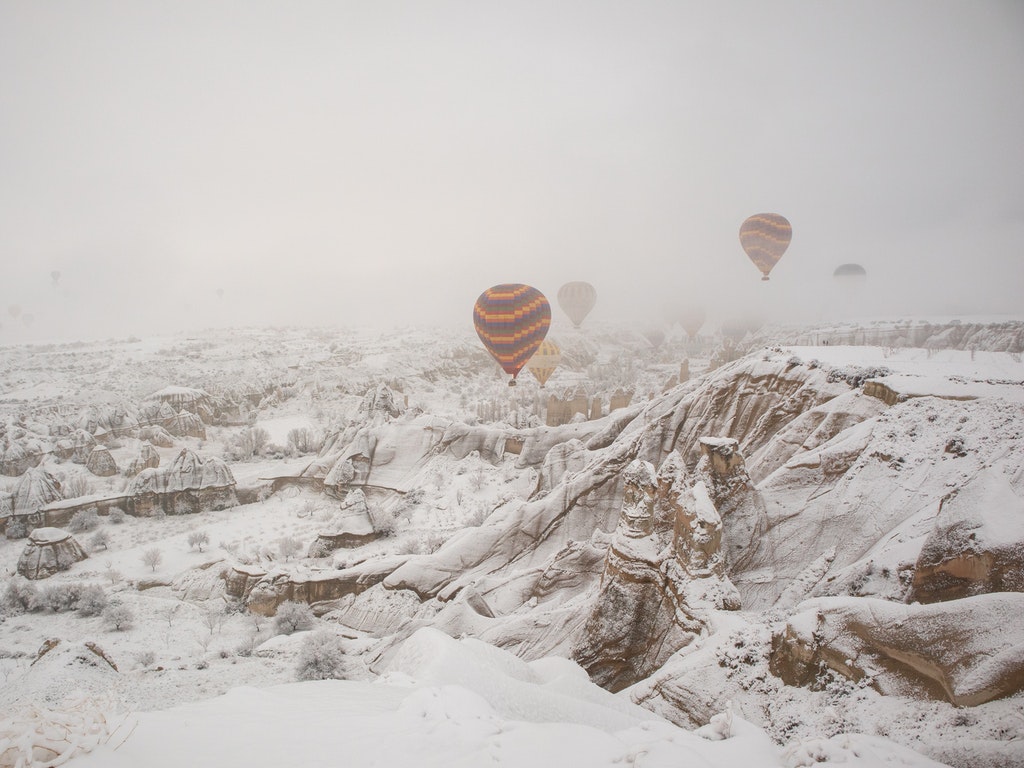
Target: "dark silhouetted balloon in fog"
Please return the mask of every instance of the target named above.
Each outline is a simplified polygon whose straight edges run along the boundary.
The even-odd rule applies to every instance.
[[[537,350],[550,328],[551,314],[550,304],[544,295],[537,289],[525,284],[501,284],[492,287],[483,292],[474,305],[473,318],[475,328],[484,346],[506,373],[511,375],[510,386],[514,386],[517,375]]]
[[[853,263],[839,265],[834,272],[832,276],[838,280],[861,279],[866,278],[866,271],[861,265]]]
[[[781,215],[772,213],[762,213],[747,218],[740,227],[739,236],[741,244],[748,257],[763,274],[762,280],[769,280],[768,275],[787,249],[792,237],[792,229],[789,221]]]

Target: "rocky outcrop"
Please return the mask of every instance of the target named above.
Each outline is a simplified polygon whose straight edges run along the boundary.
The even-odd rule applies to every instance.
[[[148,442],[143,442],[140,448],[140,453],[137,457],[133,458],[126,469],[126,476],[133,477],[137,475],[145,469],[158,467],[160,463],[160,457],[153,445]]]
[[[12,477],[22,476],[29,468],[37,467],[42,457],[42,452],[38,446],[33,446],[19,440],[4,439],[3,445],[0,445],[0,474]]]
[[[598,593],[573,656],[599,685],[615,692],[655,671],[670,655],[707,631],[707,610],[739,607],[739,595],[724,574],[724,561],[720,552],[722,523],[702,480],[690,486],[680,454],[671,454],[656,475],[652,464],[637,459],[624,472],[624,498],[620,520],[608,551]]]
[[[69,460],[80,464],[84,464],[92,450],[96,445],[96,440],[92,433],[80,428],[73,431],[67,436],[57,440],[54,447],[54,453],[60,460],[65,461]]]
[[[913,579],[907,600],[928,603],[956,599],[989,592],[1024,591],[1024,503],[1001,468],[986,468],[961,488],[942,499],[932,531],[925,540],[914,568]]]
[[[97,445],[90,453],[89,457],[86,463],[86,469],[92,473],[100,477],[108,477],[118,474],[118,468],[114,459],[109,450],[104,445]]]
[[[344,570],[328,570],[309,572],[291,572],[283,570],[267,571],[254,566],[236,565],[224,572],[225,590],[228,595],[241,601],[249,611],[262,615],[271,616],[276,613],[277,606],[286,601],[303,602],[310,604],[318,611],[331,609],[331,603],[351,595],[357,595],[382,581],[384,577],[398,566],[406,557],[375,559]]]
[[[152,444],[152,445],[166,448],[173,447],[174,443],[173,437],[162,426],[156,425],[149,425],[141,428],[139,432],[140,438]]]
[[[172,464],[165,467],[145,469],[133,479],[127,490],[131,513],[138,516],[149,516],[161,511],[167,514],[188,514],[213,509],[223,509],[238,505],[238,500],[235,491],[235,479],[227,465],[217,457],[201,457],[191,450],[183,449]]]
[[[359,547],[376,539],[377,535],[370,520],[368,504],[364,492],[357,488],[349,492],[337,514],[333,517],[326,529],[318,534],[308,551],[308,557],[315,558],[325,557],[337,549]]]
[[[53,502],[63,499],[60,482],[46,470],[38,468],[30,468],[22,475],[14,489],[11,500],[11,521],[8,525],[8,536],[11,537],[11,529],[21,529],[20,537],[26,535],[29,530],[44,525],[44,515],[41,509]]]
[[[202,419],[197,415],[188,411],[182,410],[162,423],[164,427],[171,435],[182,437],[196,437],[202,439],[206,439],[206,434],[205,425]]]
[[[754,486],[747,471],[744,456],[739,450],[738,441],[732,438],[714,437],[702,437],[699,441],[701,457],[696,470],[697,474],[703,481],[711,503],[721,517],[722,523],[728,530],[728,546],[724,554],[732,571],[742,569],[747,557],[766,528],[766,516],[763,503]]]
[[[772,672],[791,685],[807,685],[815,681],[823,666],[851,680],[867,679],[881,693],[944,699],[957,706],[974,706],[1024,690],[1024,662],[1016,634],[1005,629],[1017,625],[1024,608],[1024,593],[998,593],[931,605],[907,605],[870,598],[820,598],[802,603],[799,611],[773,639],[770,663]]]
[[[17,563],[17,572],[26,578],[35,580],[46,578],[60,571],[67,570],[75,563],[87,558],[87,554],[74,537],[68,532],[57,528],[46,527],[34,529],[29,535],[28,541]]]

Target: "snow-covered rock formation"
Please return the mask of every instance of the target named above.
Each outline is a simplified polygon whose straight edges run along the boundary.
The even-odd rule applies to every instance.
[[[724,562],[720,552],[722,522],[701,480],[690,486],[679,453],[670,454],[657,474],[650,463],[635,459],[625,470],[622,516],[610,543],[599,588],[581,636],[573,649],[573,657],[586,669],[594,681],[612,691],[620,690],[658,669],[669,656],[707,631],[707,613],[713,609],[739,609],[739,595],[724,574]]]
[[[183,449],[169,466],[145,469],[134,478],[126,491],[133,515],[148,516],[154,514],[159,510],[167,514],[189,514],[208,509],[222,509],[239,504],[235,492],[235,478],[223,460],[213,456],[202,457],[188,449]]]
[[[73,564],[89,557],[83,548],[69,532],[53,527],[36,528],[29,534],[27,542],[18,560],[17,569],[18,573],[26,578],[35,580],[47,578],[55,573],[69,569]]]

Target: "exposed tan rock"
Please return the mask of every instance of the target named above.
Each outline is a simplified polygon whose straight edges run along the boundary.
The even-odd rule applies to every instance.
[[[108,477],[118,474],[118,468],[114,459],[109,450],[104,445],[97,445],[90,453],[86,463],[86,469],[96,476],[103,477]]]
[[[789,619],[784,629],[774,636],[770,662],[772,671],[790,685],[807,685],[814,680],[823,666],[855,681],[869,676],[871,685],[883,693],[944,699],[957,706],[971,706],[1012,695],[1024,688],[1024,656],[1015,644],[1016,635],[1004,629],[1018,622],[1024,610],[1024,593],[996,593],[930,605],[908,605],[871,598],[820,598],[802,603],[804,610]]]
[[[308,556],[314,558],[325,557],[338,548],[354,548],[375,540],[378,534],[374,530],[369,514],[369,508],[364,492],[357,488],[350,491],[343,502],[339,511],[332,519],[326,529],[318,534],[308,551]]]
[[[61,529],[45,527],[35,529],[29,534],[28,541],[18,560],[17,572],[26,578],[34,580],[46,578],[60,571],[67,570],[75,563],[88,558],[87,553],[70,533]]]
[[[599,590],[590,615],[571,654],[599,685],[616,692],[652,673],[673,653],[707,631],[706,614],[709,608],[739,608],[738,593],[724,575],[724,564],[719,551],[722,523],[701,480],[690,487],[681,456],[672,453],[657,474],[650,463],[635,459],[625,470],[622,514],[607,554]]]
[[[998,468],[989,468],[982,471],[961,488],[943,499],[932,532],[925,541],[917,560],[908,600],[929,603],[991,592],[1024,591],[1024,499],[1018,496],[1005,474]]]
[[[162,467],[145,469],[133,479],[127,490],[127,494],[134,513],[139,516],[151,515],[160,510],[167,514],[188,514],[210,509],[223,509],[238,505],[238,500],[235,491],[235,479],[227,465],[217,457],[202,457],[188,449],[183,449],[172,464]]]

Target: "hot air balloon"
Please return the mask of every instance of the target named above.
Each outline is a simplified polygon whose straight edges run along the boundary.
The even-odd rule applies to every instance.
[[[646,339],[653,349],[657,350],[665,343],[665,333],[659,328],[649,328],[641,332],[642,336]]]
[[[762,213],[747,218],[740,227],[739,236],[742,247],[750,259],[763,274],[762,280],[767,281],[769,273],[785,252],[792,238],[792,229],[788,220],[779,214],[769,213]]]
[[[680,324],[686,332],[690,340],[695,339],[700,329],[703,325],[706,319],[706,310],[702,307],[693,307],[683,310],[680,314]]]
[[[474,305],[473,318],[475,329],[485,347],[506,373],[511,375],[509,386],[515,386],[517,375],[537,350],[547,334],[551,319],[551,310],[549,302],[539,290],[528,285],[515,283],[496,285],[484,291]]]
[[[589,282],[575,281],[562,285],[557,294],[558,303],[563,311],[568,315],[577,329],[594,306],[596,301],[596,290]]]
[[[8,308],[9,315],[14,319],[17,319],[21,313],[21,307],[18,305],[10,305]]]
[[[60,280],[61,274],[59,270],[54,270],[50,272],[52,284],[55,288],[57,286]]]
[[[858,280],[866,278],[866,271],[860,264],[848,263],[837,267],[832,276],[838,280]]]
[[[545,339],[540,345],[536,353],[532,356],[527,364],[527,368],[539,383],[542,388],[561,361],[561,353],[559,347],[552,341]]]
[[[219,299],[222,299],[224,294],[224,289],[222,288],[218,288],[217,290],[216,288],[216,293]]]

